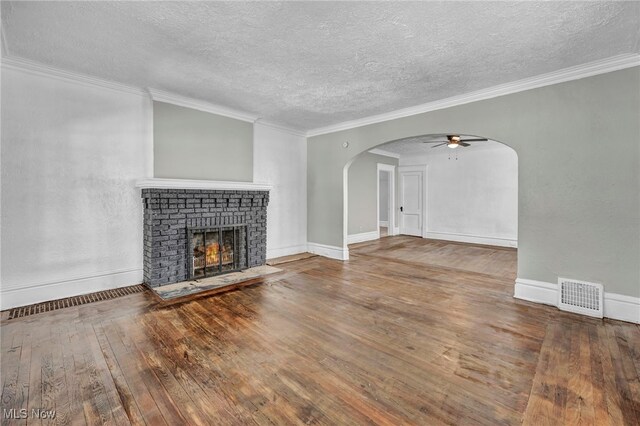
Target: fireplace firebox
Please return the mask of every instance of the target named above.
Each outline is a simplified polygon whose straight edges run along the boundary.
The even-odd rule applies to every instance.
[[[192,228],[188,230],[189,253],[191,257],[189,275],[189,279],[198,279],[241,270],[246,268],[248,264],[247,237],[246,224],[209,228]]]

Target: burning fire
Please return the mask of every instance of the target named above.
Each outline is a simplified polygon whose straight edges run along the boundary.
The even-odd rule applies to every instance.
[[[209,265],[214,264],[214,265],[219,263],[219,247],[218,243],[215,243],[208,245],[206,249],[206,263]]]
[[[228,264],[233,262],[233,251],[231,247],[223,244],[222,253],[218,243],[216,242],[210,244],[207,244],[204,259],[202,256],[203,247],[201,246],[196,247],[194,251],[194,267],[204,267],[206,261],[206,266],[217,266],[220,262],[220,255],[222,255],[222,264]]]

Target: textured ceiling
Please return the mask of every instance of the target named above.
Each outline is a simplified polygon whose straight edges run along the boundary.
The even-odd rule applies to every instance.
[[[307,130],[428,102],[620,54],[638,52],[640,35],[640,2],[262,2],[16,2],[2,1],[2,23],[9,54],[139,87],[150,87],[248,112],[298,129]]]
[[[431,155],[439,154],[443,153],[447,154],[454,151],[446,146],[433,147],[438,144],[432,141],[446,141],[446,135],[425,135],[422,136],[407,138],[387,143],[376,148],[386,151],[398,154],[402,156],[411,156],[424,154]],[[468,147],[458,147],[455,151],[465,152],[500,148],[511,149],[505,145],[496,141],[488,140],[489,141],[475,142]],[[460,135],[461,139],[478,138],[478,136],[468,135]]]

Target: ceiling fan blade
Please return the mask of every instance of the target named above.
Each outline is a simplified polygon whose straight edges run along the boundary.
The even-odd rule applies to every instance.
[[[444,142],[442,143],[441,143],[437,145],[432,146],[432,148],[433,148],[444,145],[448,144],[448,142]]]
[[[461,142],[463,141],[459,142],[459,145],[463,147],[467,147],[471,145],[469,143]]]
[[[439,141],[436,140],[432,141],[423,141],[423,143],[448,143],[448,141]]]
[[[464,139],[460,141],[463,142],[475,142],[484,141],[488,141],[488,139],[484,138],[477,138],[475,139]]]

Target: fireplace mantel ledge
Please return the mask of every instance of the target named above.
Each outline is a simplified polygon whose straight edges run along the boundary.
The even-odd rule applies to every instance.
[[[199,180],[179,179],[145,178],[136,181],[136,187],[143,189],[147,189],[151,188],[158,189],[196,189],[219,190],[236,190],[259,191],[268,191],[272,189],[271,185],[260,183],[244,182],[222,181]]]

